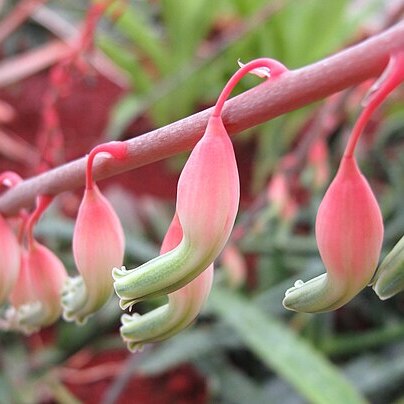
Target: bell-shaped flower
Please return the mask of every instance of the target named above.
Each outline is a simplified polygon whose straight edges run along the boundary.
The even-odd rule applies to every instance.
[[[75,321],[80,324],[85,322],[88,317],[103,306],[111,295],[113,290],[111,273],[113,266],[122,265],[125,247],[124,233],[119,219],[110,203],[101,193],[92,179],[92,166],[95,155],[100,152],[107,152],[115,158],[122,159],[126,156],[126,143],[112,142],[95,147],[89,154],[87,165],[87,183],[83,198],[79,208],[73,236],[73,256],[80,276],[68,279],[63,290],[62,303],[64,309],[63,316],[68,321]]]
[[[0,214],[0,304],[4,303],[16,282],[20,265],[20,246],[16,236],[13,230],[6,219]],[[10,187],[16,185],[21,179],[17,174],[10,172],[3,172],[0,176],[0,184]]]
[[[298,281],[292,288],[287,291],[283,303],[286,308],[293,310],[307,312],[318,312],[336,309],[349,301],[370,282],[377,266],[383,239],[383,224],[380,209],[367,181],[361,173],[353,157],[343,157],[337,175],[327,191],[320,205],[316,220],[316,237],[320,255],[327,270],[327,274],[321,275],[305,283]]]
[[[404,290],[404,238],[403,236],[387,255],[381,263],[372,281],[372,287],[381,300],[385,300]]]
[[[218,256],[227,242],[233,227],[239,205],[239,177],[232,143],[222,121],[221,113],[225,100],[239,79],[250,71],[260,67],[272,67],[276,73],[283,71],[279,63],[266,59],[259,59],[244,66],[231,78],[218,100],[212,115],[209,120],[204,134],[192,151],[178,181],[176,210],[184,236],[176,248],[136,268],[128,270],[124,267],[114,269],[113,274],[115,291],[121,299],[120,304],[123,309],[130,307],[135,303],[146,298],[165,295],[181,288],[202,273]]]
[[[122,324],[120,331],[123,338],[127,343],[128,347],[131,351],[135,351],[141,348],[145,344],[164,340],[176,334],[181,331],[192,323],[199,313],[209,294],[212,285],[213,277],[213,263],[210,266],[185,286],[168,295],[168,303],[151,311],[143,315],[135,314],[131,315],[125,314],[121,317]],[[161,255],[173,249],[181,242],[182,236],[182,230],[177,215],[175,215],[164,240],[161,249]]]
[[[366,286],[371,282],[377,267],[383,239],[383,224],[380,209],[367,181],[361,173],[355,160],[354,153],[356,145],[363,130],[376,108],[380,105],[390,92],[404,80],[404,51],[393,54],[384,73],[372,88],[366,100],[366,104],[356,123],[348,143],[338,171],[336,177],[329,187],[319,208],[316,220],[316,235],[319,251],[327,272],[307,282],[297,281],[294,286],[286,291],[283,303],[286,308],[297,311],[310,312],[318,312],[336,309],[348,302]]]
[[[51,201],[50,197],[43,196],[38,199],[37,207],[29,219],[26,228],[28,243],[28,248],[21,247],[20,266],[17,281],[10,295],[10,299],[11,307],[6,310],[6,319],[2,322],[2,326],[9,329],[23,332],[27,334],[37,331],[42,327],[47,326],[55,322],[59,317],[61,313],[61,305],[60,300],[63,285],[67,277],[67,273],[63,264],[54,253],[34,239],[32,233],[32,228]]]

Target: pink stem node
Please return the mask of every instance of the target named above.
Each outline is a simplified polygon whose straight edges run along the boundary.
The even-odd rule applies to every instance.
[[[350,158],[353,157],[357,143],[367,124],[374,112],[392,91],[404,81],[404,50],[400,50],[391,54],[388,65],[381,76],[373,85],[363,101],[364,107],[354,127],[350,138],[345,150],[344,157]]]
[[[114,158],[120,160],[124,160],[127,156],[127,144],[123,142],[115,141],[98,145],[91,150],[88,156],[86,172],[86,189],[89,190],[93,188],[94,182],[92,172],[93,165],[95,156],[99,153],[104,152],[110,154]]]
[[[211,117],[218,117],[222,114],[222,110],[225,102],[228,98],[234,88],[245,75],[251,72],[261,77],[274,78],[289,70],[284,65],[274,59],[266,58],[259,58],[253,60],[246,64],[239,63],[240,68],[230,79],[222,91],[218,98]]]

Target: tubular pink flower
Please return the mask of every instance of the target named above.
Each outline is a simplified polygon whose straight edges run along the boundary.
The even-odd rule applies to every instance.
[[[213,277],[213,263],[208,268],[185,286],[168,295],[168,303],[143,315],[136,314],[132,315],[124,314],[121,319],[122,323],[120,330],[122,336],[131,351],[135,351],[141,348],[145,344],[164,340],[180,332],[192,323],[199,313],[209,294],[212,285]],[[183,235],[180,223],[176,214],[167,232],[161,248],[161,255],[175,248],[181,241]]]
[[[113,272],[115,291],[121,299],[120,304],[123,309],[131,306],[138,301],[151,297],[165,295],[179,289],[195,278],[211,264],[221,252],[231,233],[237,213],[239,200],[239,180],[237,166],[231,141],[222,122],[221,113],[225,101],[236,84],[245,74],[258,68],[266,67],[270,69],[272,75],[278,75],[287,69],[279,63],[269,59],[257,59],[245,65],[233,75],[219,97],[204,134],[193,150],[181,174],[178,185],[176,209],[183,233],[183,238],[176,248],[134,269],[128,270],[115,268]]]
[[[348,302],[365,287],[369,284],[375,272],[379,259],[383,237],[383,223],[380,209],[367,181],[360,171],[353,154],[360,135],[374,111],[386,97],[404,78],[404,51],[392,56],[389,64],[381,78],[376,83],[364,109],[355,125],[336,176],[326,193],[318,211],[316,222],[316,235],[319,251],[328,272],[305,283],[299,281],[290,289],[286,293],[283,303],[286,308],[297,311],[312,312],[318,312],[336,309]]]
[[[68,279],[63,290],[62,304],[64,309],[63,316],[67,321],[75,321],[80,324],[84,323],[90,315],[101,308],[109,298],[113,290],[111,274],[112,268],[117,265],[122,265],[125,248],[125,238],[121,223],[117,215],[109,202],[101,193],[93,180],[92,173],[93,162],[96,155],[101,152],[107,152],[115,158],[122,159],[126,157],[126,144],[121,142],[110,142],[95,147],[90,153],[87,161],[86,188],[80,205],[73,236],[73,256],[80,276]]]
[[[52,251],[39,243],[33,238],[32,231],[33,226],[50,203],[52,198],[45,196],[38,198],[37,208],[30,217],[28,221],[27,228],[28,248],[22,248],[19,275],[15,286],[10,296],[11,307],[7,310],[5,324],[8,329],[19,331],[29,334],[39,330],[42,326],[47,326],[55,322],[61,314],[61,307],[60,300],[62,288],[67,276],[65,268],[63,264]]]
[[[16,282],[19,270],[20,262],[20,246],[16,236],[5,218],[0,214],[0,304],[4,303]],[[11,187],[17,184],[22,179],[15,173],[6,171],[0,175],[0,183],[8,187]]]
[[[111,205],[101,193],[92,178],[92,167],[94,158],[97,153],[104,152],[111,154],[114,158],[123,159],[126,155],[126,144],[121,142],[111,142],[95,147],[89,154],[87,165],[87,179],[85,192],[79,209],[73,236],[73,252],[76,265],[81,276],[68,279],[63,290],[62,303],[64,310],[63,316],[68,321],[75,321],[80,324],[85,322],[89,315],[101,308],[109,298],[113,290],[112,285],[111,271],[114,266],[122,265],[125,246],[124,233],[119,219]]]

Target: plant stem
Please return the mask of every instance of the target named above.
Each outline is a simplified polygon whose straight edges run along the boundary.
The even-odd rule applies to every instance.
[[[223,120],[229,134],[235,134],[290,111],[297,109],[366,80],[381,74],[387,64],[390,53],[404,47],[404,22],[400,22],[391,28],[367,40],[321,61],[297,70],[286,72],[272,82],[264,83],[226,102],[223,114]],[[192,148],[203,134],[209,117],[213,109],[209,109],[127,141],[128,151],[127,159],[121,161],[106,161],[95,164],[93,173],[96,180],[106,178],[163,159]],[[24,181],[0,196],[0,213],[7,215],[15,214],[21,207],[32,207],[37,194],[55,195],[85,185],[85,158],[81,158]]]

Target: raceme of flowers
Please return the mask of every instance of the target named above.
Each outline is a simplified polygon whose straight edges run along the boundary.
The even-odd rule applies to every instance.
[[[52,201],[52,196],[40,195],[32,213],[22,210],[16,218],[0,218],[0,265],[0,302],[6,306],[0,326],[4,330],[18,331],[29,334],[53,323],[60,318],[82,324],[93,314],[105,305],[114,291],[120,299],[120,308],[131,310],[137,302],[154,297],[167,297],[167,303],[141,315],[137,313],[122,315],[120,332],[129,349],[134,352],[145,344],[164,340],[186,328],[196,319],[208,297],[213,281],[214,262],[228,242],[237,216],[240,193],[238,169],[232,144],[222,120],[223,105],[235,86],[244,75],[251,73],[268,79],[266,85],[287,71],[283,65],[272,59],[262,58],[240,65],[240,69],[231,77],[218,99],[203,135],[192,151],[183,169],[178,182],[175,214],[164,239],[159,256],[136,268],[128,269],[123,266],[125,243],[124,231],[118,217],[109,201],[103,196],[93,179],[93,163],[99,153],[107,154],[107,159],[126,160],[128,145],[124,142],[109,142],[95,147],[87,156],[86,187],[78,212],[72,240],[73,257],[79,275],[70,278],[63,264],[54,253],[35,239],[33,228]],[[377,269],[383,238],[383,222],[379,206],[366,179],[361,172],[354,155],[355,147],[364,128],[374,111],[394,88],[404,80],[404,51],[393,55],[382,77],[377,81],[353,130],[336,175],[319,206],[315,227],[318,248],[327,272],[307,282],[297,281],[293,287],[287,290],[283,303],[287,309],[306,312],[319,312],[337,309],[348,302],[370,283],[381,299],[388,298],[404,289],[404,237],[393,249]],[[270,196],[280,204],[278,211],[285,211],[285,193],[283,182],[271,188]],[[15,173],[7,172],[0,175],[0,184],[12,188],[21,180]],[[234,244],[229,243],[223,258],[232,263]]]

